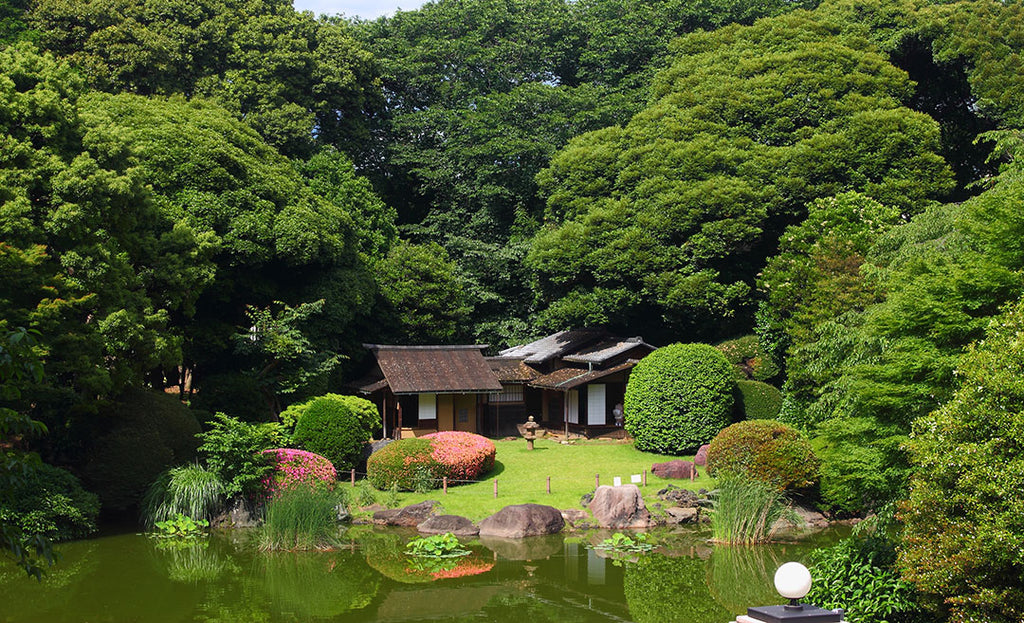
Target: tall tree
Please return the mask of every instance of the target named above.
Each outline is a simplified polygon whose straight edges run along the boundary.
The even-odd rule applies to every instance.
[[[547,199],[547,228],[537,236],[530,256],[545,321],[553,327],[589,321],[625,326],[647,323],[656,317],[665,331],[697,330],[712,338],[735,318],[750,290],[751,282],[785,225],[802,220],[807,201],[853,189],[906,212],[914,212],[925,198],[940,196],[951,188],[952,176],[939,155],[938,129],[933,120],[899,105],[912,89],[907,77],[860,37],[839,35],[840,28],[824,14],[797,12],[745,27],[731,26],[682,38],[675,44],[676,60],[654,82],[651,104],[622,129],[612,128],[575,138],[538,177]]]

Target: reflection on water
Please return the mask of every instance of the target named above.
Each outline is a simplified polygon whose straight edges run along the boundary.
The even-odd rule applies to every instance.
[[[467,541],[471,556],[435,564],[408,559],[403,552],[414,532],[355,527],[344,533],[347,546],[338,551],[260,553],[241,532],[178,545],[130,533],[63,545],[63,559],[41,584],[24,577],[11,565],[0,567],[0,623],[117,622],[291,623],[301,621],[369,622],[374,621],[419,621],[539,623],[607,621],[725,623],[749,606],[781,602],[772,589],[772,576],[780,562],[805,559],[811,548],[835,541],[836,534],[817,535],[814,542],[756,547],[711,547],[700,530],[652,532],[656,552],[625,559],[602,556],[590,547],[609,535],[598,532],[512,541],[487,539]]]

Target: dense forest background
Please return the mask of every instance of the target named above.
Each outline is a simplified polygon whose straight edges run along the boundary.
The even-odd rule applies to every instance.
[[[960,435],[985,457],[1019,454],[1023,427],[1003,416],[1020,412],[1020,391],[997,404],[962,385],[986,360],[1007,357],[995,370],[1019,364],[1002,344],[1024,285],[1024,188],[1019,161],[1024,117],[1024,7],[1018,2],[645,0],[443,0],[373,21],[313,17],[282,0],[3,0],[0,4],[0,328],[5,408],[43,421],[50,432],[33,446],[48,460],[88,474],[98,445],[125,421],[120,406],[143,390],[179,387],[196,411],[269,419],[289,404],[334,389],[360,370],[363,342],[515,344],[557,330],[598,325],[657,344],[725,341],[754,333],[785,400],[780,418],[806,432],[823,461],[821,504],[839,514],[862,513],[914,493],[907,531],[957,524],[937,550],[956,552],[972,528],[955,522],[1024,494],[1020,479],[957,502],[950,494],[983,460],[934,467],[936,452],[961,453]],[[1020,577],[1020,519],[1001,528],[1018,552],[976,568],[964,564],[956,590],[971,596],[946,608],[990,613]],[[942,595],[952,588],[924,570],[936,557],[919,548],[905,555],[921,588]],[[43,362],[41,374],[18,373],[25,360]]]

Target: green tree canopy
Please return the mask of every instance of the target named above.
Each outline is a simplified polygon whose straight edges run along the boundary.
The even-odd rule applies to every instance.
[[[674,44],[675,60],[654,82],[651,104],[622,128],[610,128],[575,138],[537,178],[548,199],[547,228],[538,235],[528,260],[538,273],[537,286],[548,324],[563,325],[587,320],[627,326],[657,313],[669,329],[707,328],[732,316],[750,291],[750,282],[784,226],[802,220],[806,202],[854,189],[906,212],[917,211],[924,200],[949,191],[953,178],[939,154],[938,128],[933,120],[899,104],[912,90],[906,74],[892,66],[865,39],[842,35],[826,15],[797,12],[745,27],[729,26],[710,33],[691,33]]]

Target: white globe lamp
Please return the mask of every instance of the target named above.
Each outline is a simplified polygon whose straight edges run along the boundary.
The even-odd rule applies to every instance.
[[[799,600],[805,597],[810,590],[812,582],[811,574],[805,566],[797,562],[787,562],[779,567],[774,576],[774,584],[776,589],[781,596],[790,600],[790,606],[799,608]]]

